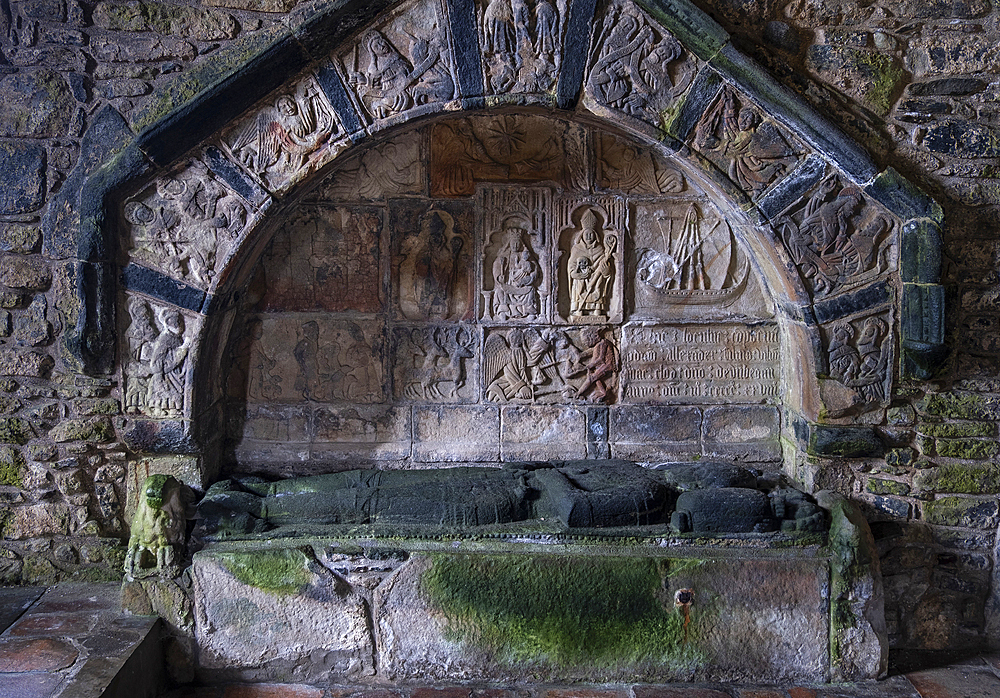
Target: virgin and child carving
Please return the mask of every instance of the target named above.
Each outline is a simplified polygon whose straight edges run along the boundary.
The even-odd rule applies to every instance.
[[[487,317],[496,321],[519,320],[532,320],[538,317],[540,311],[539,286],[542,280],[542,268],[537,254],[532,246],[530,232],[531,224],[526,215],[513,214],[505,217],[500,231],[495,234],[501,239],[502,243],[490,266],[492,289],[484,292],[487,306]]]

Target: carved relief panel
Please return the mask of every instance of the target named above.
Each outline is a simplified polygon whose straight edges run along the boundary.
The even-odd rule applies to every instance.
[[[319,314],[313,315],[302,314],[288,315],[266,314],[249,319],[248,325],[249,346],[245,350],[249,353],[248,400],[254,402],[340,402],[375,403],[384,401],[383,376],[383,331],[380,323],[372,321],[352,321]]]
[[[481,318],[486,322],[546,323],[550,321],[552,300],[551,233],[553,226],[552,192],[547,188],[499,188],[485,187],[480,190],[479,203],[484,248],[482,270]]]
[[[381,309],[383,301],[380,255],[384,210],[378,207],[352,206],[302,205],[276,234],[267,253],[264,267],[267,283],[263,304],[267,310],[318,310],[375,313]]]
[[[343,201],[382,200],[400,195],[425,193],[425,174],[424,157],[420,132],[412,132],[373,146],[362,153],[352,157],[325,179],[310,198],[322,201],[337,200]]]
[[[449,101],[456,97],[456,81],[447,28],[446,12],[442,2],[436,0],[425,3],[412,3],[404,14],[398,15],[388,22],[362,34],[357,44],[338,55],[339,64],[362,115],[369,121],[379,121],[392,118],[426,106]]]
[[[827,351],[829,376],[851,391],[849,403],[841,407],[863,409],[887,404],[893,371],[893,353],[892,320],[888,312],[884,311],[858,318],[844,320],[824,326],[823,331]]]
[[[558,315],[564,321],[575,324],[598,324],[621,321],[623,296],[623,262],[628,233],[627,207],[624,201],[615,196],[591,200],[569,199],[560,201],[558,208],[558,255],[559,292],[557,299]]]
[[[210,288],[255,215],[248,203],[216,178],[202,160],[192,160],[183,170],[156,180],[152,185],[127,200],[122,209],[128,235],[127,242],[131,259],[157,270],[173,278],[202,289]]]
[[[576,402],[609,403],[616,400],[618,388],[619,360],[618,342],[615,329],[598,326],[590,326],[582,328],[533,328],[513,327],[489,329],[485,333],[481,365],[483,396],[485,401],[505,403],[555,403]]]
[[[729,87],[724,87],[712,108],[705,113],[695,130],[694,146],[718,167],[752,199],[757,199],[777,180],[792,170],[804,156],[805,148],[782,128],[768,118],[756,107]]]
[[[223,141],[223,148],[269,190],[279,191],[300,180],[334,155],[328,151],[343,139],[342,131],[331,107],[314,78],[306,76],[291,90],[279,96],[261,108],[257,113],[226,136]]]
[[[192,313],[183,313],[174,307],[137,295],[125,294],[128,327],[126,331],[128,357],[123,363],[124,405],[126,413],[161,418],[173,418],[185,416],[190,405],[191,377],[195,338],[199,335],[202,318]]]
[[[473,241],[474,215],[472,208],[466,203],[445,202],[399,201],[390,206],[390,230],[394,244],[393,283],[398,315],[408,320],[470,320],[474,315],[475,253]]]
[[[393,332],[393,373],[394,395],[397,399],[431,402],[451,402],[465,403],[477,401],[479,342],[477,329],[472,325],[396,327]]]
[[[431,130],[431,196],[473,196],[477,182],[527,182],[552,181],[568,189],[588,189],[585,132],[580,127],[562,121],[524,114],[503,114],[490,117],[472,117],[438,122]]]
[[[725,312],[755,317],[771,317],[770,303],[763,295],[751,272],[748,255],[741,247],[728,222],[710,201],[702,198],[678,198],[636,205],[631,266],[634,312],[637,317],[663,318],[686,316],[717,316]]]
[[[560,64],[563,29],[563,19],[566,15],[566,0],[478,0],[476,5],[487,90],[499,95],[521,92],[547,92],[553,89]]]
[[[657,126],[661,124],[661,113],[675,101],[689,85],[695,73],[694,59],[686,52],[676,38],[654,22],[632,2],[617,2],[609,4],[600,27],[596,29],[591,51],[590,68],[585,84],[588,97],[602,107],[615,110]]]
[[[685,176],[650,149],[641,147],[608,133],[601,132],[594,135],[594,142],[596,173],[596,185],[599,190],[610,190],[636,196],[654,196],[664,194],[676,194],[684,191],[687,187]]]
[[[894,220],[880,208],[866,199],[857,187],[843,185],[838,176],[831,176],[823,181],[814,192],[784,213],[774,224],[804,279],[815,296],[824,296],[850,287],[868,282],[895,267],[893,246],[897,236]]]

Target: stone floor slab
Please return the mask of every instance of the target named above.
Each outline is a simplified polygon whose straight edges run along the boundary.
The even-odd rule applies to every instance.
[[[997,698],[1000,694],[1000,679],[983,663],[979,665],[959,665],[925,670],[907,674],[906,678],[911,682],[921,698]]]
[[[45,591],[45,587],[5,587],[0,589],[0,634],[20,618],[29,607],[38,600]]]
[[[0,677],[0,698],[48,698],[56,693],[63,681],[63,677],[58,674],[36,673],[19,673],[15,674],[6,674]]]
[[[74,663],[79,655],[78,651],[70,642],[48,638],[36,638],[32,639],[12,639],[0,640],[0,673],[35,672],[51,672],[68,668]]]

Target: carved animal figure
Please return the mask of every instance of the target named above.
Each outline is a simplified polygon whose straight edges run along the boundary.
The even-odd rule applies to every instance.
[[[131,526],[129,543],[124,568],[126,578],[130,581],[151,577],[173,578],[181,573],[180,563],[185,542],[186,522],[193,514],[191,507],[194,497],[191,490],[171,476],[162,474],[148,476],[143,485],[141,497]]]

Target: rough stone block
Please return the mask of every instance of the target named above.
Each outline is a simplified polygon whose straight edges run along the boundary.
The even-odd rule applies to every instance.
[[[586,414],[582,408],[563,406],[509,406],[503,408],[501,418],[501,441],[502,457],[504,461],[566,459],[581,459],[586,457]]]
[[[692,460],[701,456],[700,440],[702,420],[701,410],[693,407],[653,406],[621,406],[611,408],[609,418],[609,440],[613,457],[629,459],[643,462]]]
[[[828,624],[825,597],[829,572],[825,561],[761,560],[686,560],[524,555],[434,555],[414,557],[376,590],[372,603],[388,680],[515,680],[529,674],[537,680],[603,682],[691,680],[730,680],[750,676],[766,680],[825,676],[829,661],[827,651]],[[687,607],[674,604],[677,591],[693,589],[693,602]]]
[[[49,432],[49,436],[55,441],[61,443],[71,441],[83,441],[104,442],[113,440],[115,436],[114,429],[109,418],[105,416],[100,416],[83,419],[67,419],[60,422]]]
[[[0,283],[12,289],[25,290],[45,290],[50,284],[52,279],[51,268],[41,259],[36,257],[13,255],[6,255],[0,264]]]
[[[500,460],[500,412],[498,407],[488,406],[414,406],[413,421],[414,438],[413,455],[414,461],[439,462],[487,462]]]
[[[365,600],[342,579],[319,564],[308,547],[253,551],[197,553],[192,568],[196,608],[195,636],[202,672],[232,680],[256,680],[315,681],[356,678],[373,673],[373,639],[368,626]]]
[[[998,511],[998,504],[995,498],[987,499],[966,497],[944,496],[929,502],[925,502],[922,506],[924,518],[928,523],[949,526],[959,526],[969,528],[989,529],[997,527]]]
[[[16,214],[27,213],[37,210],[42,205],[46,191],[46,154],[44,148],[29,142],[2,142],[0,146],[0,214]]]
[[[702,427],[703,438],[706,442],[737,443],[776,440],[779,434],[779,416],[777,408],[764,406],[725,406],[705,409]]]
[[[47,69],[21,71],[0,78],[0,94],[5,95],[0,105],[0,137],[13,138],[60,138],[66,136],[77,105],[66,80],[57,72]]]
[[[363,461],[384,461],[405,459],[410,455],[412,426],[410,409],[406,407],[360,406],[343,408],[325,407],[317,409],[314,417],[313,458],[356,459]]]
[[[8,539],[19,540],[49,535],[66,535],[69,531],[69,512],[66,504],[58,503],[43,503],[34,505],[14,508],[3,527],[3,537]]]

